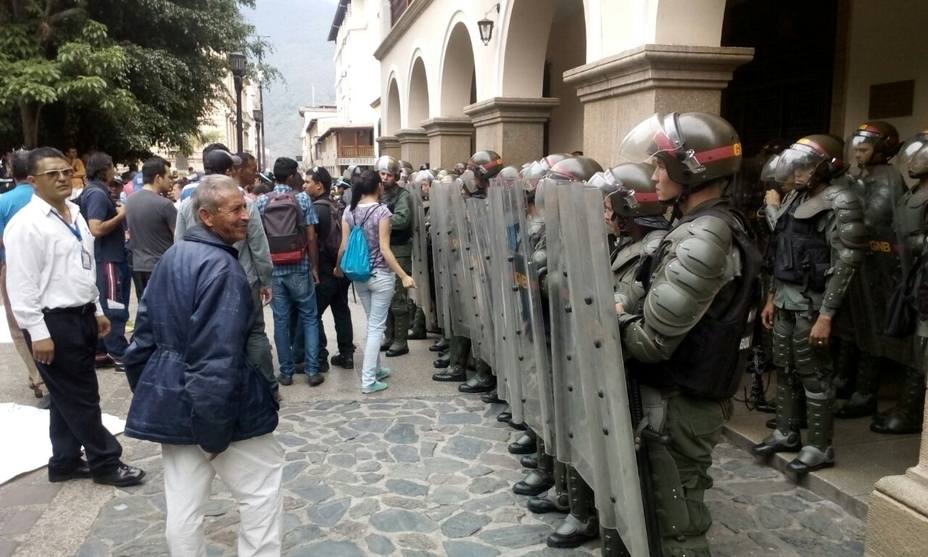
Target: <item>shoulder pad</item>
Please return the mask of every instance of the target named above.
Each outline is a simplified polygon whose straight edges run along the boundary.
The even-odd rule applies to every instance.
[[[830,186],[824,190],[823,195],[829,202],[832,208],[836,210],[842,210],[846,209],[855,210],[860,210],[862,207],[859,196],[849,188],[838,186]]]
[[[642,240],[642,255],[646,256],[655,253],[667,234],[667,230],[656,230],[646,234]]]
[[[920,188],[910,195],[908,197],[907,202],[907,206],[911,208],[917,208],[923,206],[928,200],[928,188]]]

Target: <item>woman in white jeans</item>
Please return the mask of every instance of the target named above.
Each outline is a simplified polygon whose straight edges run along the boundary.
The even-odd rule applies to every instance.
[[[367,170],[352,182],[351,206],[344,212],[342,226],[342,239],[338,257],[340,262],[345,251],[350,230],[356,226],[362,227],[370,256],[372,275],[367,281],[354,283],[367,317],[368,325],[362,370],[361,393],[368,394],[384,390],[389,386],[382,381],[390,375],[390,370],[380,366],[380,347],[385,330],[388,311],[397,274],[406,288],[415,288],[414,280],[401,268],[390,248],[391,213],[387,207],[379,202],[382,192],[381,178],[375,171]],[[335,268],[335,276],[342,276],[341,268]]]

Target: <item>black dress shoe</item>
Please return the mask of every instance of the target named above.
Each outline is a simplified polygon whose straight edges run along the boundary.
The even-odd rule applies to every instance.
[[[527,509],[531,512],[535,514],[560,513],[565,514],[569,512],[569,503],[565,500],[563,505],[559,504],[557,497],[541,496],[538,496],[529,498],[527,505]]]
[[[443,352],[449,348],[449,342],[445,339],[440,339],[428,348],[429,351],[434,352]]]
[[[404,355],[409,353],[408,345],[401,346],[391,346],[386,352],[386,357],[394,357]]]
[[[511,412],[507,410],[508,411],[504,411],[497,415],[496,420],[501,423],[507,423],[511,420],[512,416]]]
[[[458,386],[459,392],[466,393],[486,393],[496,388],[496,380],[494,376],[487,379],[482,379],[475,375],[475,376]]]
[[[537,444],[535,439],[527,434],[523,434],[517,441],[509,444],[507,449],[511,454],[526,455],[535,453],[537,450]]]
[[[533,454],[520,457],[520,463],[523,468],[533,469],[537,468],[538,464],[538,459],[537,454]]]
[[[320,385],[325,381],[325,376],[321,373],[317,373],[308,376],[308,383],[310,387],[315,387]]]
[[[466,380],[466,372],[462,369],[452,369],[445,371],[433,374],[432,378],[434,381],[445,382],[462,382]]]
[[[117,467],[110,472],[100,475],[93,476],[93,481],[98,484],[109,485],[119,487],[126,487],[140,484],[145,476],[145,472],[138,468],[121,463],[119,463]]]
[[[433,365],[434,368],[442,369],[446,368],[450,366],[450,358],[445,358],[441,357],[434,360]]]
[[[532,470],[524,479],[513,485],[513,493],[520,495],[535,496],[545,492],[551,488],[554,484],[554,478],[549,474],[539,470]]]
[[[77,479],[87,479],[91,477],[91,472],[87,463],[85,460],[81,459],[79,464],[75,467],[69,470],[63,471],[58,471],[51,468],[48,469],[48,476],[49,482],[62,482]]]
[[[485,394],[481,395],[481,401],[487,404],[493,404],[505,402],[499,398],[496,389]]]
[[[343,354],[339,353],[332,357],[330,361],[332,365],[338,366],[344,369],[353,369],[354,365],[353,358],[353,354]]]

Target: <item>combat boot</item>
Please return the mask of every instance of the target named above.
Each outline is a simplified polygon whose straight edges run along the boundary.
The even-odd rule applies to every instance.
[[[630,553],[619,535],[618,531],[614,529],[601,528],[600,533],[600,545],[602,557],[630,557]]]
[[[442,352],[447,351],[450,345],[449,340],[444,338],[440,338],[432,345],[428,349],[429,351],[434,352]]]
[[[803,448],[799,431],[790,431],[786,433],[781,432],[779,429],[775,429],[772,433],[761,442],[752,448],[752,452],[755,456],[762,457],[766,457],[778,452],[795,452]]]
[[[554,548],[576,548],[590,540],[596,539],[599,534],[599,524],[593,500],[593,493],[591,487],[581,478],[576,470],[571,467],[568,471],[568,478],[567,482],[570,501],[570,513],[556,530],[545,540],[548,546]]]
[[[433,381],[444,382],[462,382],[466,381],[466,373],[463,367],[458,366],[454,366],[446,370],[432,374]]]
[[[446,368],[450,365],[450,356],[446,354],[441,356],[433,361],[433,367],[441,369]]]
[[[527,504],[528,510],[536,514],[542,514],[554,512],[559,513],[568,513],[570,509],[570,503],[567,485],[566,470],[566,465],[545,454],[539,461],[539,466],[543,469],[551,471],[554,479],[553,493],[549,493],[535,497],[530,498]]]
[[[394,315],[392,310],[388,310],[386,326],[382,343],[380,347],[381,352],[389,350],[394,341]]]
[[[554,479],[551,474],[543,470],[536,469],[530,471],[525,477],[513,486],[513,494],[533,496],[543,493],[551,488],[554,484]]]
[[[874,358],[867,356],[861,358],[856,379],[856,389],[847,402],[834,412],[834,417],[845,419],[851,419],[874,415],[877,409],[878,369]]]
[[[494,390],[484,394],[480,396],[481,401],[487,404],[492,404],[503,403],[504,401],[498,397],[498,391]]]
[[[925,376],[923,371],[915,368],[908,368],[905,377],[902,391],[898,405],[885,413],[875,416],[869,428],[874,432],[884,434],[906,434],[919,433],[922,427],[925,392]]]
[[[538,458],[537,454],[531,454],[529,455],[525,455],[520,457],[520,464],[523,468],[530,469],[538,469]]]
[[[779,408],[785,403],[788,412],[796,412],[791,418],[791,424],[796,424],[798,428],[803,429],[808,428],[805,399],[805,393],[797,374],[791,371],[787,368],[784,372],[777,372],[777,414],[780,415]],[[774,417],[767,420],[766,425],[768,429],[777,429],[777,418]],[[789,388],[782,392],[779,387],[780,381],[784,381],[784,375]]]
[[[407,342],[410,314],[406,311],[401,311],[394,314],[393,337],[393,341],[386,353],[386,357],[394,357],[408,354],[409,350]]]
[[[802,389],[795,374],[783,369],[777,368],[777,414],[774,432],[752,448],[753,454],[760,457],[766,457],[777,452],[789,452],[798,451],[802,446],[799,431],[799,420],[801,408],[799,393]]]
[[[424,311],[420,308],[416,306],[415,315],[411,328],[408,334],[408,339],[418,340],[427,339],[426,321]]]
[[[535,436],[529,431],[527,431],[514,442],[509,444],[507,449],[510,454],[515,454],[522,455],[536,453],[537,447]]]
[[[478,360],[476,366],[476,373],[464,383],[458,386],[459,391],[465,393],[485,393],[491,391],[496,388],[496,377],[492,375],[492,372],[487,364],[481,360]]]
[[[795,459],[788,464],[787,468],[794,473],[801,475],[814,471],[834,466],[834,452],[831,445],[834,419],[831,408],[832,401],[824,394],[817,394],[822,398],[813,398],[807,392],[807,401],[809,421],[809,429],[806,443]]]

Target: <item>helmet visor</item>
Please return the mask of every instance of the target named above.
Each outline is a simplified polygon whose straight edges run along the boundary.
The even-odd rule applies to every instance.
[[[899,171],[906,180],[909,186],[913,186],[917,178],[928,173],[928,132],[920,134],[906,142],[900,149],[893,161]]]
[[[760,178],[761,182],[768,183],[777,182],[776,177],[776,170],[781,156],[777,154],[768,158],[761,171]]]
[[[677,121],[678,113],[662,114],[653,115],[633,128],[624,138],[619,148],[618,162],[653,163],[652,159],[656,157],[669,157],[683,165],[691,174],[699,174],[706,170],[696,151],[685,146]],[[705,153],[707,160],[711,160],[712,153]]]
[[[811,182],[815,171],[824,159],[823,155],[803,145],[795,144],[780,154],[773,179],[780,183],[786,183],[793,180],[798,187],[808,186]]]

